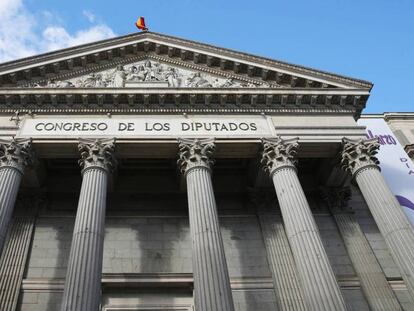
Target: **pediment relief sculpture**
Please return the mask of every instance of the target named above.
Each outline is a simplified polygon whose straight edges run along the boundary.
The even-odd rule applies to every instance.
[[[50,80],[43,84],[34,85],[34,87],[65,88],[75,87],[86,88],[101,88],[110,87],[114,88],[133,87],[147,87],[200,88],[230,88],[253,87],[271,87],[267,82],[255,84],[242,81],[232,78],[225,78],[206,74],[201,72],[188,70],[188,69],[174,67],[150,60],[146,60],[135,63],[126,65],[119,65],[114,69],[93,73],[87,75],[66,80]]]

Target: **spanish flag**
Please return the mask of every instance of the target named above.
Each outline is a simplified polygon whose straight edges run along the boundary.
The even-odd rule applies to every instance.
[[[147,30],[148,30],[145,24],[145,20],[144,17],[139,17],[135,24],[138,29],[146,31]]]

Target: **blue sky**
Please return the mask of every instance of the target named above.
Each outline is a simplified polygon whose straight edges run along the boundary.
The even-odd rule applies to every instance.
[[[303,0],[235,1],[149,0],[145,1],[133,0],[106,1],[90,0],[0,0],[0,62],[67,46],[135,32],[134,22],[138,16],[145,16],[150,30],[242,51],[366,80],[375,84],[365,112],[373,113],[388,111],[414,111],[414,101],[410,98],[414,82],[410,75],[414,70],[414,0]]]

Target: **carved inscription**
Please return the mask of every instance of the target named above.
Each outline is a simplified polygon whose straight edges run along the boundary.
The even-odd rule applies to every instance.
[[[113,137],[128,136],[171,136],[175,137],[190,136],[201,136],[205,137],[212,136],[226,136],[230,137],[237,136],[243,137],[244,136],[257,137],[270,136],[272,132],[267,119],[263,117],[249,117],[245,116],[231,117],[207,117],[209,116],[187,117],[174,115],[167,117],[140,117],[140,116],[129,118],[114,117],[108,118],[87,118],[83,117],[73,118],[28,118],[24,120],[19,136],[26,137],[35,137],[74,136],[78,137],[85,136],[91,137],[100,136],[109,136]]]

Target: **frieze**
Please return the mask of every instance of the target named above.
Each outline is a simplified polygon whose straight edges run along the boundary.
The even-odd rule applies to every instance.
[[[246,87],[250,88],[261,87],[271,87],[267,82],[259,84],[238,80],[232,77],[227,78],[206,74],[202,72],[180,68],[147,59],[145,60],[126,65],[119,64],[114,68],[108,70],[93,72],[83,76],[64,80],[56,80],[52,79],[44,82],[39,82],[32,85],[32,87],[63,88],[70,88],[74,87],[85,88],[95,88],[152,87],[195,88],[241,88]]]

